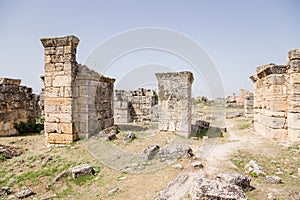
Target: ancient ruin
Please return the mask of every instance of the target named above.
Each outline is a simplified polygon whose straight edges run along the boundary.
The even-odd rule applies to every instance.
[[[115,122],[118,123],[141,122],[146,121],[152,121],[152,109],[156,104],[157,106],[157,96],[155,92],[155,91],[149,89],[139,88],[139,89],[131,91],[115,91],[114,102],[114,114]]]
[[[226,107],[240,108],[244,108],[246,97],[246,96],[251,95],[251,92],[248,91],[244,89],[240,89],[240,93],[241,94],[237,95],[235,93],[232,95],[227,97],[226,100]]]
[[[288,52],[288,60],[287,65],[277,65],[273,63],[257,67],[256,74],[250,77],[254,84],[254,127],[257,132],[268,138],[279,139],[285,139],[287,138],[293,141],[299,141],[300,139],[300,98],[300,49],[293,49]]]
[[[186,137],[190,137],[191,131],[191,108],[192,104],[191,99],[191,87],[194,79],[192,73],[186,71],[184,72],[156,73],[156,77],[158,81],[158,96],[159,114],[158,127],[160,131],[164,131],[175,132],[179,135]]]
[[[38,95],[33,94],[32,89],[21,85],[21,80],[17,79],[5,78],[0,78],[0,136],[6,136],[17,135],[18,133],[14,127],[14,123],[17,123],[21,121],[26,122],[29,116],[34,118],[39,114],[38,99]]]
[[[54,144],[58,143],[63,144],[70,143],[78,139],[79,135],[85,136],[93,133],[91,130],[95,131],[95,127],[100,129],[110,126],[114,124],[112,106],[113,88],[114,80],[103,76],[89,69],[85,66],[77,65],[76,56],[76,51],[79,40],[76,36],[64,36],[66,37],[46,38],[41,39],[44,49],[44,66],[45,70],[44,83],[44,102],[45,124],[45,134],[48,143]]]

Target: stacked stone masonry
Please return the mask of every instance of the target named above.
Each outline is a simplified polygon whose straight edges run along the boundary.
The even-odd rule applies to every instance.
[[[66,144],[78,139],[78,136],[92,134],[91,130],[103,128],[113,125],[112,96],[114,79],[107,78],[91,70],[84,66],[78,65],[76,59],[76,52],[79,40],[76,36],[65,36],[64,37],[48,38],[41,39],[44,49],[44,67],[45,71],[44,78],[44,103],[45,125],[45,134],[48,143],[55,144]],[[98,123],[93,120],[98,118]]]
[[[252,93],[244,89],[240,89],[240,95],[238,96],[234,94],[230,96],[229,95],[226,99],[226,107],[241,108],[243,108],[245,104],[246,98],[246,96],[252,95],[250,94]]]
[[[35,117],[39,115],[38,99],[39,99],[38,95],[32,94],[32,89],[25,86],[20,85],[22,80],[16,79],[4,78],[0,78],[0,136],[6,136],[17,135],[18,133],[14,127],[14,123],[18,123],[21,121],[26,122],[28,117]]]
[[[141,122],[146,121],[151,121],[152,119],[152,109],[157,103],[157,99],[156,94],[153,90],[141,88],[139,88],[139,89],[131,91],[125,92],[127,91],[116,91],[115,94],[114,101],[115,99],[114,106],[114,114],[116,122],[117,123]]]
[[[288,61],[287,65],[277,65],[273,63],[257,67],[256,74],[250,77],[254,84],[254,126],[257,132],[268,138],[277,139],[289,139],[293,141],[300,141],[300,49],[294,49],[288,52]]]
[[[172,72],[170,73],[159,73],[155,74],[158,81],[158,95],[159,103],[158,101],[159,109],[159,114],[158,126],[160,131],[164,131],[175,132],[179,135],[186,137],[190,137],[191,131],[191,108],[192,104],[191,99],[191,89],[194,78],[192,72]]]

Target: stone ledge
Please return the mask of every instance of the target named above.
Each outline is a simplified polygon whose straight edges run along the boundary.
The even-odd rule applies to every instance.
[[[17,79],[7,78],[0,78],[0,84],[7,84],[20,85],[21,83],[21,79]]]
[[[71,35],[69,36],[58,37],[50,38],[42,38],[40,39],[44,47],[50,47],[67,46],[72,46],[77,47],[78,44],[80,40],[75,36]]]

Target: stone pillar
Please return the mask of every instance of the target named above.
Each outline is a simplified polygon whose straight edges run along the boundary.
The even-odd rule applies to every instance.
[[[248,93],[250,94],[245,95],[244,106],[244,113],[246,117],[252,118],[254,116],[253,114],[254,98],[253,93]]]
[[[158,126],[160,131],[166,131],[175,132],[179,135],[186,137],[190,137],[191,129],[191,89],[194,78],[192,73],[185,71],[186,72],[181,72],[159,73],[155,74],[158,81],[158,93],[159,115]]]
[[[77,139],[78,136],[74,128],[73,113],[73,91],[72,87],[75,79],[77,70],[76,53],[76,49],[79,42],[78,38],[74,36],[64,36],[66,37],[46,38],[40,39],[44,47],[44,66],[45,70],[44,85],[45,121],[45,133],[48,143],[55,144],[57,143],[62,144],[70,143]]]
[[[288,76],[288,91],[289,95],[288,100],[288,117],[287,115],[288,121],[288,138],[293,141],[300,141],[300,49],[293,49],[288,52],[288,68],[287,72]]]

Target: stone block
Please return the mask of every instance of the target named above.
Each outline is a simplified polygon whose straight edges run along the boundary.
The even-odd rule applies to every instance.
[[[300,113],[288,113],[287,117],[288,127],[291,129],[300,129]]]
[[[300,49],[293,49],[288,52],[288,56],[289,60],[300,60]]]
[[[51,144],[69,144],[78,139],[78,135],[76,134],[63,134],[55,133],[51,133],[47,135],[47,142]]]
[[[52,85],[54,86],[52,87],[58,87],[67,86],[71,86],[72,82],[72,77],[70,76],[57,76],[55,77],[54,77]]]
[[[296,142],[300,142],[300,129],[293,129],[289,128],[288,131],[288,139],[291,141]]]

